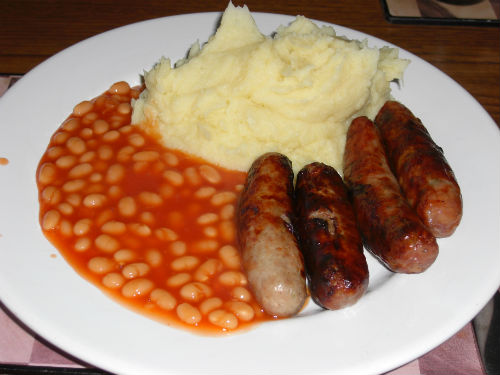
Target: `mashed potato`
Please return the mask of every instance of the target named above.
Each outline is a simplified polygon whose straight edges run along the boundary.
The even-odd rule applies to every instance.
[[[337,36],[332,28],[318,26],[300,15],[289,25],[279,27],[272,37],[263,35],[258,29],[247,7],[235,7],[230,3],[224,13],[218,30],[202,48],[197,44],[192,46],[187,58],[177,62],[173,68],[169,59],[163,58],[145,75],[145,90],[134,104],[132,122],[144,127],[146,131],[158,134],[166,147],[177,149],[199,156],[208,161],[226,168],[246,171],[257,157],[268,151],[276,151],[287,155],[292,161],[295,173],[308,162],[320,161],[332,166],[341,172],[346,131],[351,119],[359,115],[373,117],[390,95],[390,81],[401,78],[408,61],[399,59],[397,50],[385,47],[381,49],[367,47],[367,42],[353,41]]]

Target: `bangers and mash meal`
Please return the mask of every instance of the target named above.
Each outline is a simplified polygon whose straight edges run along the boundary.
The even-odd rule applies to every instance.
[[[392,99],[390,82],[402,78],[409,61],[398,58],[398,49],[370,47],[367,42],[338,37],[332,27],[319,26],[302,16],[266,37],[259,31],[247,7],[234,7],[230,2],[214,35],[205,44],[193,43],[185,58],[173,63],[163,56],[144,76],[144,85],[133,87],[123,81],[113,83],[97,98],[81,100],[52,136],[37,169],[40,209],[40,224],[44,234],[79,274],[128,308],[172,326],[189,329],[197,333],[219,334],[246,329],[258,322],[296,316],[310,300],[325,310],[337,310],[353,305],[362,298],[369,285],[368,257],[373,256],[392,272],[411,274],[424,272],[439,256],[436,238],[450,236],[461,221],[462,209],[461,193],[450,166],[422,122],[405,105]]]

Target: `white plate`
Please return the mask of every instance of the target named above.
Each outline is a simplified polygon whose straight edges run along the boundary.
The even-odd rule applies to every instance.
[[[390,274],[368,255],[371,277],[369,291],[354,307],[334,312],[321,312],[311,303],[299,317],[260,325],[248,332],[225,337],[203,337],[163,325],[130,311],[106,297],[74,272],[60,256],[50,257],[56,251],[43,236],[39,227],[35,169],[51,135],[79,101],[96,97],[116,81],[125,80],[132,84],[138,83],[140,74],[163,55],[175,60],[183,56],[193,41],[205,41],[213,32],[220,13],[204,13],[157,19],[120,28],[86,40],[56,55],[27,74],[0,101],[0,156],[9,158],[10,164],[0,167],[0,299],[24,323],[53,344],[82,360],[109,371],[125,374],[155,372],[175,374],[198,373],[288,373],[329,374],[352,373],[375,374],[395,368],[420,356],[446,340],[472,319],[500,285],[500,202],[500,146],[497,126],[480,105],[459,85],[444,74],[416,56],[401,50],[401,56],[413,60],[406,73],[403,86],[393,88],[393,94],[421,117],[435,139],[443,148],[463,190],[464,216],[461,225],[451,238],[439,240],[440,254],[435,264],[425,273],[411,276]],[[287,16],[255,13],[254,17],[262,31],[267,34],[294,18]],[[335,27],[339,34],[358,39],[367,38],[372,47],[390,44],[344,27]]]

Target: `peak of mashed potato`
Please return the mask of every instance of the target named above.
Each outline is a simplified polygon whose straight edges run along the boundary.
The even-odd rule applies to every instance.
[[[173,68],[169,59],[163,58],[145,75],[145,89],[134,105],[132,122],[159,136],[165,146],[190,153],[225,168],[246,171],[257,157],[268,151],[282,152],[291,159],[295,173],[308,162],[320,161],[332,166],[341,173],[346,131],[352,117],[363,115],[372,118],[390,95],[390,81],[401,78],[409,61],[398,59],[398,50],[386,47],[380,49],[368,47],[366,42],[337,37],[332,27],[319,27],[307,18],[299,16],[288,26],[280,26],[272,37],[263,35],[258,29],[247,7],[236,7],[229,3],[216,32],[202,47],[195,43],[191,48],[187,58],[176,63]]]

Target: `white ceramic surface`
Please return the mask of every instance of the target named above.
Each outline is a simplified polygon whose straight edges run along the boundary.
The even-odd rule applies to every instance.
[[[143,70],[147,70],[163,55],[176,60],[184,55],[195,40],[203,42],[214,32],[220,13],[204,13],[162,18],[127,26],[93,37],[63,51],[40,65],[24,77],[0,99],[0,157],[9,158],[9,164],[0,168],[0,300],[25,324],[50,342],[79,359],[109,371],[124,374],[164,373],[175,374],[200,373],[235,374],[240,373],[375,374],[385,372],[411,361],[440,344],[469,322],[489,299],[500,284],[500,140],[498,128],[483,108],[456,82],[420,58],[402,50],[400,56],[413,60],[406,72],[403,85],[393,87],[393,95],[411,108],[426,124],[436,142],[442,146],[462,188],[464,204],[464,217],[456,233],[450,238],[439,240],[440,254],[435,264],[422,275],[396,275],[388,272],[367,253],[371,277],[368,293],[353,307],[333,312],[321,311],[311,303],[298,317],[259,325],[250,331],[225,337],[204,337],[166,326],[137,314],[112,301],[74,272],[61,256],[51,257],[56,251],[44,237],[39,227],[35,169],[51,135],[79,101],[96,97],[119,79],[137,85]],[[255,13],[254,17],[261,30],[267,34],[294,19],[289,16]],[[367,38],[371,47],[390,44],[350,29],[335,26],[338,34],[359,39]]]

